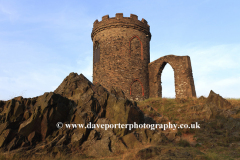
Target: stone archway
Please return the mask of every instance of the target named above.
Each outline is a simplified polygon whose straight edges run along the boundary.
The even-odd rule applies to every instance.
[[[143,99],[144,95],[144,88],[142,83],[139,79],[135,79],[135,81],[134,79],[130,85],[130,93],[131,99],[138,100],[139,100]]]
[[[159,83],[158,86],[158,97],[162,97],[162,73],[165,67],[168,63],[164,61],[161,65],[157,75],[157,83]],[[169,64],[173,70],[174,72],[173,66],[172,68],[171,64]],[[175,91],[175,97],[176,95],[176,89]],[[175,85],[175,81],[174,79],[174,83]]]
[[[162,97],[162,93],[161,78],[162,71],[167,63],[173,68],[174,72],[175,90],[176,98],[181,98],[196,97],[196,95],[194,83],[193,79],[191,63],[190,58],[189,56],[181,56],[169,55],[160,58],[150,63],[149,63],[148,67],[149,71],[149,97]]]

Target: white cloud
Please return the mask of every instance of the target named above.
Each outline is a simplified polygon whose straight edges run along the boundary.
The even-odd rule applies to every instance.
[[[19,16],[19,15],[16,10],[17,9],[14,9],[12,5],[8,4],[1,3],[0,6],[0,21],[4,20],[7,16],[7,19],[11,21],[16,20]],[[2,14],[4,16],[1,16],[1,12]]]

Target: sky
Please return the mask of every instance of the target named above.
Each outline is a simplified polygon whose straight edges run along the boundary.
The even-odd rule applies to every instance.
[[[107,0],[96,1],[94,0],[85,1],[81,0],[40,0],[0,0],[0,100],[8,100],[21,95],[25,98],[35,97],[55,90],[69,73],[74,72],[79,74],[81,73],[92,81],[93,50],[91,36],[93,23],[97,18],[100,22],[103,15],[107,15],[114,18],[116,13],[123,13],[123,17],[128,17],[132,14],[137,14],[139,21],[143,18],[147,21],[150,26],[150,30],[152,37],[150,43],[150,60],[151,62],[165,55],[190,56],[195,86],[197,97],[203,96],[207,97],[211,89],[225,98],[240,98],[240,9],[240,0],[203,0],[199,1],[187,0],[130,0],[113,1]],[[174,75],[173,70],[168,63],[162,72],[162,93],[163,97],[175,98]]]

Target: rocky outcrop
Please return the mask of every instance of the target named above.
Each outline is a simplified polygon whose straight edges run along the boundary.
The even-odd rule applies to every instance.
[[[91,156],[97,156],[99,157],[113,154],[117,152],[122,152],[128,148],[122,139],[127,139],[123,137],[134,131],[127,128],[116,128],[107,130],[99,128],[92,129],[83,127],[78,129],[66,128],[66,124],[83,124],[87,127],[87,124],[128,124],[135,123],[139,124],[144,122],[144,117],[142,113],[135,103],[126,99],[122,91],[114,87],[110,93],[103,87],[100,84],[94,85],[86,78],[82,74],[70,73],[54,92],[50,92],[38,97],[30,98],[17,97],[8,101],[0,101],[0,107],[1,111],[0,116],[0,146],[3,149],[8,151],[23,147],[33,147],[31,153],[42,151],[54,152],[60,148],[68,148],[71,150],[75,150],[72,148],[81,148],[81,153]],[[56,124],[60,122],[61,129],[56,128]]]
[[[0,115],[2,124],[1,125],[1,147],[5,146],[9,150],[11,150],[22,146],[26,146],[33,145],[37,142],[45,140],[45,138],[53,133],[53,131],[57,130],[56,125],[57,122],[66,121],[70,118],[69,113],[74,107],[74,103],[70,100],[52,92],[50,92],[38,97],[30,99],[25,99],[21,97],[18,97],[3,103],[5,105],[1,106],[3,110]]]
[[[228,117],[228,109],[231,109],[232,107],[231,103],[229,102],[218,94],[217,94],[211,90],[208,97],[205,100],[205,104],[202,109],[205,114],[207,119],[215,118],[215,117],[220,115]]]
[[[134,122],[137,123],[143,123],[144,119],[143,114],[137,107],[137,106],[127,99],[124,99],[124,94],[119,94],[117,95],[111,94],[103,87],[100,84],[94,85],[83,76],[82,74],[78,75],[76,73],[72,73],[67,77],[66,77],[62,83],[54,92],[74,101],[77,105],[76,112],[74,113],[72,122],[78,123],[82,123],[86,120],[79,117],[89,116],[89,121],[85,122],[85,124],[91,122],[95,123],[100,118],[107,118],[111,124],[119,124],[117,123],[126,124],[130,124]],[[123,136],[128,133],[128,128],[121,128],[119,129],[114,129],[114,133],[119,136]],[[117,93],[122,93],[119,90],[115,91]]]
[[[213,105],[218,108],[221,109],[222,109],[226,108],[231,107],[231,103],[229,102],[218,94],[217,94],[211,90],[207,99],[206,100],[206,104],[209,105]]]

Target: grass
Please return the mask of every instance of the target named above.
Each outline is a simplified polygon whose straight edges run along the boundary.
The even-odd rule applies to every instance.
[[[162,123],[170,121],[172,123],[185,124],[189,124],[193,122],[201,122],[201,129],[179,129],[175,136],[180,136],[185,133],[190,133],[195,135],[197,142],[196,148],[204,148],[206,151],[203,159],[231,159],[240,158],[240,154],[232,154],[233,150],[236,153],[240,153],[240,138],[236,138],[230,135],[234,132],[240,132],[234,127],[233,123],[238,123],[236,122],[230,122],[228,118],[225,118],[221,116],[217,116],[214,120],[210,120],[208,115],[212,111],[204,109],[206,99],[202,98],[189,98],[182,101],[177,99],[169,98],[152,98],[138,103],[139,108],[146,114],[150,116],[158,123]],[[230,115],[235,119],[240,117],[240,98],[225,98],[230,102],[232,106],[230,109],[235,109],[237,114]],[[180,140],[178,144],[179,146],[184,147],[189,146],[188,141],[184,140]],[[158,118],[150,113],[154,111],[162,115],[163,118]],[[234,148],[230,148],[230,143],[238,143],[239,147]],[[146,109],[143,109],[147,106],[150,106],[155,110],[150,112]],[[222,149],[221,155],[219,149]],[[204,119],[205,121],[200,121]],[[165,121],[162,120],[165,119]]]
[[[240,98],[224,98],[226,99],[234,106],[239,106],[240,108]]]
[[[188,141],[184,140],[181,139],[178,144],[179,146],[184,147],[190,147],[190,143]]]
[[[153,114],[146,110],[146,106],[150,106],[157,112],[164,116],[170,121],[183,122],[191,123],[191,120],[193,120],[193,114],[195,117],[196,113],[197,112],[191,109],[192,106],[201,105],[204,103],[204,100],[200,100],[195,98],[191,98],[187,99],[183,102],[178,102],[180,101],[172,98],[151,98],[141,102],[138,102],[138,106],[147,114],[152,117],[154,117]],[[187,116],[185,115],[191,115],[191,117]],[[196,116],[195,120],[197,118]]]
[[[205,99],[193,98],[189,98],[182,102],[179,100],[172,98],[150,98],[144,101],[138,102],[138,106],[145,112],[152,117],[155,115],[146,110],[146,106],[150,106],[157,112],[163,115],[169,119],[171,121],[180,121],[189,123],[193,120],[194,121],[198,119],[205,119],[208,117],[204,114],[200,115],[202,107],[205,102]],[[227,98],[227,100],[231,103],[233,107],[240,107],[240,97],[239,99],[231,98]],[[235,114],[233,118],[240,118],[240,111],[238,111],[236,115]],[[200,112],[196,111],[200,109]],[[187,115],[189,116],[184,116]]]

